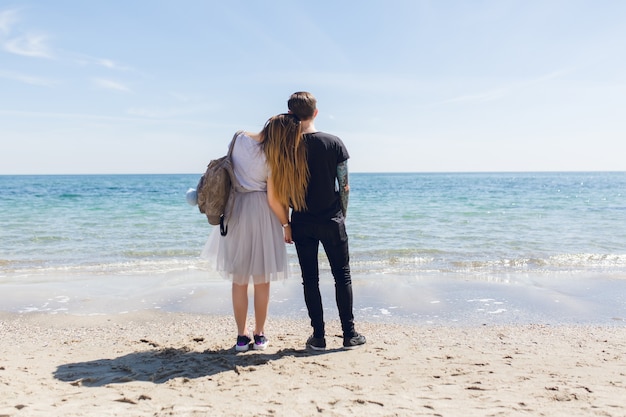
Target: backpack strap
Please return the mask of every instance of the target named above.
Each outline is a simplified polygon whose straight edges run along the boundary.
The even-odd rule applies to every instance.
[[[231,169],[230,173],[231,183],[231,188],[235,191],[239,193],[248,192],[248,191],[239,181],[236,177],[234,171],[234,165],[232,162],[232,154],[234,147],[236,141],[239,135],[243,134],[245,132],[242,130],[238,130],[234,135],[229,145],[227,156],[231,161]]]
[[[235,203],[236,193],[242,191],[243,187],[239,182],[235,175],[232,163],[232,154],[236,140],[239,135],[243,133],[243,130],[238,130],[234,135],[230,143],[228,148],[227,157],[231,162],[229,173],[231,181],[231,190],[225,209],[225,213],[221,215],[220,222],[220,232],[222,236],[226,236],[228,229],[228,224],[227,226],[228,219],[232,213],[232,210]]]
[[[243,130],[238,130],[234,135],[229,145],[228,153],[227,153],[230,158],[231,156],[233,151],[234,145],[238,136],[242,133],[243,133]]]

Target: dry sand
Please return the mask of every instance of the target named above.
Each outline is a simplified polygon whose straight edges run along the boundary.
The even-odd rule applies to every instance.
[[[303,349],[309,331],[308,323],[270,317],[266,330],[271,343],[267,350],[234,354],[234,323],[231,317],[176,313],[144,312],[122,315],[87,316],[0,313],[0,416],[423,416],[626,416],[626,326],[522,325],[496,326],[413,326],[359,322],[357,328],[368,337],[368,344],[359,350],[342,351],[338,322],[328,322],[328,351],[314,354]]]

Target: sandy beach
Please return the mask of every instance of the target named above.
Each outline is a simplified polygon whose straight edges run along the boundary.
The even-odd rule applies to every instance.
[[[454,326],[437,326],[358,322],[358,329],[368,337],[368,344],[359,350],[342,351],[338,321],[328,321],[328,350],[322,353],[310,353],[303,346],[310,329],[306,321],[271,317],[266,330],[271,344],[265,351],[234,352],[233,320],[230,316],[146,311],[127,314],[86,316],[63,314],[28,314],[0,313],[0,416],[358,416],[626,416],[626,328],[622,326],[543,325],[533,324]]]

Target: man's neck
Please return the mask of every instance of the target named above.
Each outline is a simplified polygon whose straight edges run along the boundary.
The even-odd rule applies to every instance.
[[[303,121],[301,122],[302,126],[302,133],[313,133],[317,132],[317,130],[314,125],[313,120],[309,120],[307,121]]]

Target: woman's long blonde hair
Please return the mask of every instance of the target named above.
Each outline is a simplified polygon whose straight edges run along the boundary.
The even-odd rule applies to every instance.
[[[306,208],[305,196],[309,177],[309,173],[306,156],[306,149],[303,141],[300,120],[294,114],[280,114],[269,119],[266,123],[261,133],[262,137],[262,145],[271,174],[276,196],[282,204],[289,205],[299,211]]]

